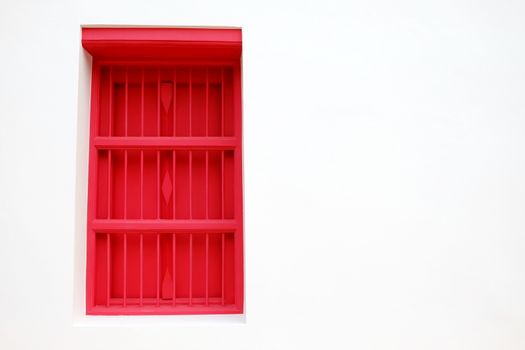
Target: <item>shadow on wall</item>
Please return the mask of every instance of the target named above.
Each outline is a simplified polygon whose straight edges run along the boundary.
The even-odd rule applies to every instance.
[[[85,315],[86,257],[86,240],[85,238],[87,207],[88,154],[89,140],[89,126],[90,94],[91,78],[90,74],[92,62],[92,58],[79,44],[78,103],[77,119],[76,156],[75,214],[74,243],[73,279],[74,283],[73,290],[73,321],[75,322],[81,319]]]

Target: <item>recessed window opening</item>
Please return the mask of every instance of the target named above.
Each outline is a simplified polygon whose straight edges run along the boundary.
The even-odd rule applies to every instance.
[[[202,314],[243,312],[243,255],[241,81],[240,76],[241,34],[239,29],[143,28],[83,28],[83,46],[93,57],[89,168],[87,242],[87,280],[86,309],[88,314]]]

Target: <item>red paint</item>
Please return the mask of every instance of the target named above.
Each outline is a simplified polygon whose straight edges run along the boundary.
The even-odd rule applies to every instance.
[[[93,57],[89,170],[87,241],[87,275],[86,314],[110,315],[243,313],[243,266],[242,141],[241,106],[241,31],[237,29],[151,28],[83,28],[83,46]]]

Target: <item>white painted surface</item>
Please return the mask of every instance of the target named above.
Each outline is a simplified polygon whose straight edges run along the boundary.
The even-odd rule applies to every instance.
[[[0,261],[0,349],[333,349],[525,349],[525,137],[525,4],[521,1],[325,1],[321,2],[241,1],[10,1],[0,3]],[[122,327],[79,327],[107,322],[80,317],[82,244],[74,235],[82,230],[87,127],[88,62],[80,48],[80,24],[221,25],[243,26],[244,40],[245,211],[246,233],[246,324],[235,320],[124,320]]]

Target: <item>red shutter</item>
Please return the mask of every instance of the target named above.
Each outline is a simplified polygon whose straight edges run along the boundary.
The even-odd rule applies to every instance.
[[[87,235],[87,279],[86,308],[88,314],[202,314],[243,312],[243,239],[241,90],[240,66],[241,54],[241,31],[235,29],[121,28],[83,28],[83,46],[93,57]]]

